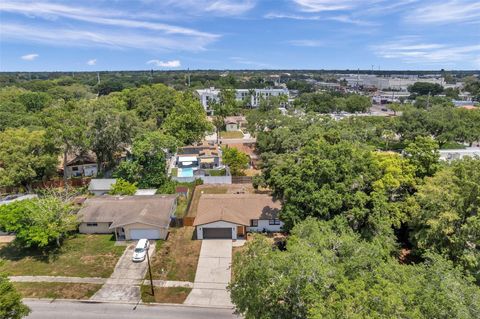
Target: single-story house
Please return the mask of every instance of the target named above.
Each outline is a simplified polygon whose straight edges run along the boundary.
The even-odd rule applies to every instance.
[[[196,229],[197,239],[236,239],[239,237],[245,236],[246,232],[276,232],[281,231],[283,224],[279,219],[279,213],[281,206],[280,201],[274,201],[271,196],[263,194],[201,194],[197,208],[197,214],[194,223]]]
[[[440,160],[449,161],[449,162],[454,160],[461,159],[464,157],[468,156],[473,158],[480,157],[480,147],[468,147],[464,149],[447,149],[439,150],[440,158]]]
[[[246,122],[246,118],[243,116],[227,116],[224,121],[226,127],[226,131],[239,131],[244,126]]]
[[[90,183],[88,187],[88,190],[96,196],[99,196],[107,194],[111,189],[112,185],[116,183],[116,179],[91,179]]]
[[[176,167],[183,169],[188,169],[192,168],[192,170],[203,169],[213,169],[218,168],[222,166],[221,161],[221,151],[219,146],[215,144],[210,144],[206,143],[202,144],[182,147],[178,149],[177,153],[176,162]]]
[[[82,152],[84,153],[77,154],[71,153],[67,155],[67,160],[65,169],[67,178],[76,177],[81,177],[85,176],[87,177],[96,176],[98,171],[97,164],[97,159],[96,155],[92,152]],[[63,162],[64,160],[62,155],[59,164],[59,172],[63,175]]]
[[[79,232],[88,234],[103,233],[114,233],[117,240],[136,240],[144,238],[149,239],[166,239],[171,219],[174,214],[176,207],[176,195],[155,195],[133,196],[106,196],[96,197],[88,199],[78,213],[80,223]]]

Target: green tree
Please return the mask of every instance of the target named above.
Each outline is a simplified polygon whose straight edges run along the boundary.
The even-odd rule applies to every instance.
[[[435,83],[423,82],[415,82],[414,84],[408,87],[408,91],[413,94],[420,95],[437,95],[442,93],[443,91],[443,87],[439,84]]]
[[[16,291],[13,285],[5,274],[0,274],[0,318],[5,319],[20,319],[27,316],[30,312],[30,309],[22,303],[22,298],[20,294]]]
[[[0,133],[0,186],[16,186],[21,185],[29,189],[33,181],[51,176],[55,173],[55,169],[58,159],[50,142],[47,140],[45,131],[34,131],[30,132],[23,127],[18,129],[8,129]]]
[[[204,137],[206,132],[210,131],[213,129],[212,125],[207,118],[204,110],[198,99],[191,94],[191,92],[184,92],[181,96],[173,109],[166,119],[162,127],[166,133],[177,138],[180,143],[186,145],[201,141]]]
[[[346,111],[352,113],[363,112],[367,112],[370,108],[372,106],[371,99],[367,96],[363,96],[355,94],[348,96],[346,100]]]
[[[44,121],[48,136],[61,151],[63,155],[63,162],[64,182],[67,178],[67,158],[70,153],[82,151],[87,148],[88,144],[87,135],[87,121],[82,114],[82,110],[74,103],[68,103],[65,105],[61,104],[53,106],[44,110]]]
[[[51,98],[49,94],[41,92],[26,92],[21,94],[18,98],[20,103],[21,103],[26,107],[27,111],[32,112],[36,112],[41,110],[48,106],[51,102]]]
[[[122,178],[131,183],[137,183],[141,188],[153,187],[157,188],[162,186],[168,179],[166,173],[166,154],[175,152],[177,146],[177,142],[175,138],[164,134],[158,131],[144,133],[139,135],[134,139],[132,147],[132,160],[122,162],[116,169],[114,173],[114,177]]]
[[[94,101],[90,106],[89,121],[87,135],[90,143],[89,147],[94,152],[97,157],[97,163],[100,172],[105,170],[104,164],[111,165],[114,161],[116,154],[124,150],[125,147],[130,144],[133,137],[139,129],[139,125],[137,117],[130,111],[125,111],[125,106],[122,101],[115,97],[103,97]]]
[[[429,255],[426,263],[417,265],[402,265],[390,255],[395,249],[390,240],[380,237],[372,241],[364,240],[347,226],[347,222],[341,217],[329,222],[322,222],[309,219],[295,226],[286,242],[286,251],[272,249],[271,245],[264,237],[258,236],[248,243],[243,251],[234,256],[232,281],[229,287],[232,299],[237,311],[247,319],[254,318],[289,318],[345,318],[349,319],[368,318],[477,318],[480,311],[480,289],[450,263],[437,255]]]
[[[110,195],[133,195],[136,193],[137,189],[136,183],[130,183],[120,178],[118,178],[114,184],[113,184],[111,189],[109,192]]]
[[[439,166],[438,162],[440,157],[438,143],[433,139],[429,137],[417,136],[413,142],[409,143],[405,149],[406,156],[416,169],[416,175],[421,178],[427,176],[431,176],[435,173]]]
[[[426,178],[424,184],[419,187],[418,191],[409,203],[412,215],[410,225],[412,229],[411,235],[417,249],[421,253],[432,250],[447,257],[467,270],[480,282],[480,241],[480,219],[479,215],[480,199],[479,193],[480,187],[480,160],[467,158],[453,162],[450,166],[441,169],[432,177]]]
[[[230,169],[232,176],[241,176],[245,175],[244,170],[248,167],[249,159],[248,155],[240,151],[236,148],[230,147],[223,147],[222,150],[222,160]]]
[[[77,229],[78,224],[78,220],[76,215],[72,213],[73,208],[69,202],[63,200],[57,196],[50,195],[36,199],[20,201],[0,206],[0,228],[16,234],[15,242],[16,241],[25,247],[32,247],[45,248],[54,243],[59,247],[64,238]]]

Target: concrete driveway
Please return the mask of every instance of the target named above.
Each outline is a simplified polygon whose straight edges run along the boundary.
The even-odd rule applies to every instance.
[[[232,240],[203,240],[196,272],[194,287],[184,303],[190,305],[220,307],[233,307],[230,299],[230,295],[226,288],[230,281],[231,275],[232,245]]]
[[[133,262],[132,259],[133,252],[136,242],[126,248],[126,250],[120,258],[110,278],[108,278],[105,284],[91,298],[91,300],[102,301],[123,301],[136,302],[141,299],[140,288],[146,273],[148,265],[146,259],[142,262]],[[149,253],[152,257],[155,250],[155,242],[151,242]]]

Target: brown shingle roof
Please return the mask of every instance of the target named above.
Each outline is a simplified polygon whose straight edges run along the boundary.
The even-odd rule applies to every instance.
[[[170,220],[170,215],[175,204],[176,195],[156,195],[134,196],[110,196],[106,195],[104,196],[91,198],[87,200],[82,208],[78,213],[82,222],[108,222],[112,223],[110,229],[117,227],[138,222],[159,227],[168,227]]]
[[[282,204],[278,201],[273,201],[272,197],[268,195],[258,194],[202,194],[199,200],[197,211],[197,215],[194,222],[194,226],[206,224],[218,221],[225,221],[243,225],[250,226],[250,219],[271,219],[278,218],[278,214]]]

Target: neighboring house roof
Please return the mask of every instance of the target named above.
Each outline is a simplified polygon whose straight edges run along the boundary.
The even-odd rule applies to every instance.
[[[157,189],[138,189],[135,194],[137,196],[141,195],[142,196],[151,195],[155,195],[157,191]]]
[[[246,117],[242,116],[227,116],[224,121],[226,125],[227,124],[241,124],[246,122]]]
[[[89,151],[87,152],[83,152],[79,154],[71,152],[67,154],[67,159],[66,166],[72,166],[90,164],[96,164],[97,160],[96,156],[93,152]],[[59,170],[63,170],[63,165],[64,159],[63,155],[59,155],[59,161],[58,168]]]
[[[112,185],[116,183],[116,179],[91,179],[88,189],[90,191],[106,191],[110,190]]]
[[[274,201],[272,197],[268,195],[258,194],[201,194],[197,208],[197,215],[194,222],[194,226],[206,224],[218,221],[222,221],[231,222],[237,224],[249,226],[252,219],[273,219],[277,218],[282,204],[278,201]]]
[[[176,195],[156,195],[134,196],[110,196],[106,195],[99,197],[91,198],[87,200],[82,208],[78,213],[82,222],[106,222],[111,223],[110,229],[134,223],[140,223],[167,229],[170,223],[171,214],[175,205]]]

